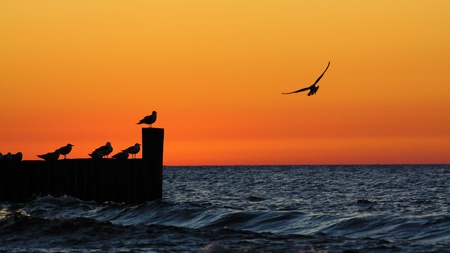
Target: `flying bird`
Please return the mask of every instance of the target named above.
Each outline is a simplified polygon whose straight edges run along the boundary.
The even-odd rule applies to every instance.
[[[137,143],[133,146],[131,146],[124,150],[121,150],[128,153],[132,155],[132,157],[136,158],[136,154],[140,151],[140,146],[142,146],[138,143]]]
[[[60,154],[60,150],[58,149],[57,148],[54,152],[50,152],[42,155],[36,155],[40,158],[44,159],[46,161],[55,161],[59,159]]]
[[[314,95],[318,90],[319,88],[320,87],[315,85],[321,80],[321,79],[329,67],[330,66],[330,62],[328,62],[328,64],[325,70],[324,71],[318,78],[311,86],[294,91],[285,93],[281,93],[285,95],[296,93],[305,91],[309,90],[308,96]]]
[[[71,144],[67,144],[67,145],[60,148],[59,151],[60,149],[60,154],[64,156],[64,159],[66,159],[66,155],[70,153],[72,149],[73,146],[75,146]]]
[[[156,121],[157,117],[157,112],[155,111],[153,111],[151,115],[146,116],[137,123],[138,124],[148,124],[150,128],[151,126],[152,128],[152,124]]]
[[[104,156],[108,157],[108,156],[113,150],[113,148],[110,142],[107,142],[106,145],[100,147],[95,150],[92,154],[96,153],[97,156],[100,152],[102,154],[102,158]]]

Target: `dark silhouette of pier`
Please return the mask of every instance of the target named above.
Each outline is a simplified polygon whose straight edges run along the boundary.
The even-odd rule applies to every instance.
[[[158,128],[142,128],[142,159],[71,159],[43,161],[4,161],[0,163],[0,201],[23,202],[30,200],[37,196],[44,196],[48,195],[57,196],[69,195],[84,200],[91,200],[99,202],[107,201],[131,203],[140,203],[162,198],[164,129]]]

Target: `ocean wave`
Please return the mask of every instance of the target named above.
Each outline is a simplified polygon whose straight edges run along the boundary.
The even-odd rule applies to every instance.
[[[231,229],[237,231],[249,231],[257,233],[270,233],[284,235],[307,235],[313,236],[320,233],[351,238],[367,237],[372,238],[389,238],[431,241],[450,241],[450,216],[445,213],[429,215],[407,217],[382,214],[344,215],[338,215],[307,213],[296,211],[241,211],[221,209],[211,209],[188,203],[173,203],[162,201],[154,201],[137,205],[118,203],[98,203],[82,201],[69,196],[58,198],[48,196],[20,205],[12,205],[9,209],[3,208],[0,212],[0,224],[2,231],[22,231],[26,227],[31,228],[35,227],[45,231],[83,230],[89,228],[96,228],[103,230],[114,229],[116,225],[122,229],[128,226],[162,226],[212,230]]]
[[[391,252],[443,252],[450,246],[450,216],[448,212],[448,182],[428,171],[424,174],[430,178],[426,181],[421,170],[408,174],[408,178],[402,178],[402,171],[397,168],[358,171],[353,168],[348,172],[320,167],[299,172],[299,169],[247,168],[242,172],[237,168],[221,168],[222,174],[199,168],[190,171],[186,169],[174,170],[165,184],[167,195],[161,200],[138,204],[83,201],[70,196],[55,197],[49,196],[38,197],[26,203],[16,203],[0,202],[0,252],[55,252],[100,251],[119,252],[124,251],[145,252],[308,252],[311,246],[318,250],[322,249],[332,252],[354,251]],[[370,172],[372,181],[365,183]],[[352,183],[348,185],[349,175],[353,176]],[[434,173],[447,173],[446,169]],[[413,186],[405,185],[402,179]],[[424,187],[428,191],[420,191]]]

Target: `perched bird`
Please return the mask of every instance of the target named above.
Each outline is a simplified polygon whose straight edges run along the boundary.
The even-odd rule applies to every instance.
[[[22,161],[23,158],[23,154],[20,152],[15,153],[17,154],[11,154],[11,152],[9,152],[5,155],[2,155],[2,153],[0,153],[0,162],[3,161]]]
[[[12,156],[12,160],[15,161],[22,161],[23,157],[23,154],[20,152],[17,153],[13,155]]]
[[[156,121],[157,117],[157,112],[155,111],[153,111],[151,115],[146,116],[137,123],[138,124],[148,124],[150,128],[151,126],[152,128],[152,124]]]
[[[103,152],[99,150],[96,150],[94,151],[90,154],[88,155],[92,157],[90,158],[97,159],[102,159],[103,155]]]
[[[9,151],[4,157],[3,155],[3,160],[6,161],[11,161],[12,159],[12,155]]]
[[[36,155],[40,158],[44,159],[46,161],[55,161],[59,159],[60,154],[60,150],[58,149],[57,148],[54,152],[50,152],[42,155]]]
[[[124,150],[121,151],[125,151],[132,155],[132,157],[136,158],[136,154],[140,151],[140,146],[142,146],[138,143],[137,143],[133,146],[131,146]]]
[[[112,158],[119,159],[119,160],[123,160],[127,159],[129,155],[127,151],[124,151],[120,152],[112,156]]]
[[[103,156],[109,157],[107,156],[113,151],[113,147],[112,147],[110,142],[107,142],[106,145],[100,147],[95,150],[95,151],[93,152],[98,151],[102,153],[102,157]]]
[[[325,73],[330,65],[330,62],[328,62],[328,64],[325,70],[324,71],[312,85],[308,87],[297,90],[292,92],[283,93],[281,93],[285,95],[290,94],[301,92],[308,90],[309,90],[308,96],[314,95],[318,90],[319,88],[320,87],[315,85],[318,83]]]
[[[70,153],[72,149],[73,146],[75,146],[71,144],[67,144],[67,145],[60,148],[59,149],[62,156],[63,154],[64,158],[65,159],[66,159],[66,155]]]

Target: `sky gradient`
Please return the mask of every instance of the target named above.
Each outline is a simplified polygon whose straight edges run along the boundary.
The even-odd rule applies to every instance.
[[[0,1],[0,89],[0,153],[22,151],[26,160],[38,159],[36,155],[52,151],[71,142],[75,145],[69,158],[86,158],[92,150],[110,141],[115,152],[141,141],[141,127],[135,124],[154,110],[159,114],[154,127],[165,128],[164,165],[294,164],[450,163],[450,32],[450,0],[374,1],[267,1],[263,0],[219,1],[182,0],[122,1],[25,1]],[[280,95],[312,84],[325,68],[328,61],[332,63],[319,84],[320,88],[316,95],[308,97],[305,93]]]

